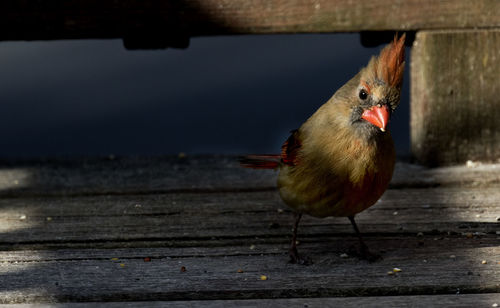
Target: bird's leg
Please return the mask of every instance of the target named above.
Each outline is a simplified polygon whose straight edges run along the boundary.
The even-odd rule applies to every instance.
[[[358,228],[354,218],[354,216],[348,216],[349,219],[359,239],[360,245],[360,258],[373,262],[381,258],[379,255],[370,253],[368,247],[364,242],[362,238],[361,233]]]
[[[290,259],[290,263],[296,264],[307,265],[313,262],[307,258],[303,258],[299,256],[296,245],[297,239],[297,232],[299,223],[302,216],[302,214],[300,213],[296,213],[295,211],[294,216],[295,219],[292,231],[292,237],[291,244],[289,250]]]

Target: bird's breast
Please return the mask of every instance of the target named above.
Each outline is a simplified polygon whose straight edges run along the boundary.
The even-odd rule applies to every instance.
[[[278,180],[281,197],[287,204],[296,210],[316,217],[335,216],[350,216],[358,213],[371,206],[379,199],[386,189],[393,173],[395,156],[392,138],[388,135],[376,145],[366,143],[358,139],[353,139],[349,142],[327,149],[316,148],[317,152],[304,154],[300,165],[282,168]]]

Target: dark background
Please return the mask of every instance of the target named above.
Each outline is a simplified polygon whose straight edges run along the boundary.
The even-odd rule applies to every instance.
[[[362,47],[358,34],[231,36],[193,38],[187,50],[126,50],[121,40],[93,40],[22,42],[0,42],[0,157],[24,157],[86,155],[153,155],[185,153],[200,154],[278,153],[290,130],[298,127],[343,84],[359,71],[383,46],[368,48]],[[408,58],[401,105],[393,115],[391,128],[399,156],[407,156],[409,151]]]

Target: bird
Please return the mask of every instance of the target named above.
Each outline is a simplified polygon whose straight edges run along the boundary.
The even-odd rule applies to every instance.
[[[380,257],[370,252],[355,222],[355,215],[375,204],[386,190],[393,174],[396,154],[388,124],[393,113],[399,105],[405,64],[404,33],[399,37],[397,33],[391,42],[381,50],[380,55],[372,56],[367,65],[335,92],[331,98],[314,112],[298,129],[292,131],[289,137],[282,145],[280,154],[262,155],[248,155],[240,157],[240,166],[256,169],[278,169],[277,186],[281,198],[294,212],[294,221],[289,252],[291,263],[310,264],[312,260],[299,254],[296,246],[298,225],[303,214],[321,218],[332,216],[348,218],[359,240],[359,256],[370,261],[376,260]]]

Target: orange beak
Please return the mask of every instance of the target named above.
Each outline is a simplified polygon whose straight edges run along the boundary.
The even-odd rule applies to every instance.
[[[365,110],[362,115],[363,119],[380,128],[381,131],[385,132],[387,124],[388,124],[389,120],[389,110],[387,105],[382,105],[381,107],[375,106],[374,106],[368,110]]]

